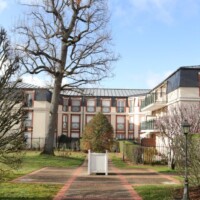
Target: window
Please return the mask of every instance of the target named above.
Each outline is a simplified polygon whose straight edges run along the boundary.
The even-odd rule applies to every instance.
[[[130,100],[129,103],[129,112],[134,112],[134,100]]]
[[[128,134],[128,139],[134,139],[134,135],[132,134]]]
[[[117,100],[117,111],[118,113],[122,113],[125,112],[125,100]]]
[[[91,115],[87,115],[86,118],[86,124],[90,122],[93,118],[95,116]]]
[[[74,100],[72,100],[72,104],[71,111],[74,112],[79,112],[80,110],[81,101],[79,100],[72,99]]]
[[[25,107],[32,107],[33,105],[33,93],[26,93],[25,96]]]
[[[69,111],[68,110],[68,99],[63,99],[63,109],[61,109],[65,112]]]
[[[71,122],[71,129],[74,130],[80,129],[80,116],[78,115],[72,115]]]
[[[95,112],[95,100],[93,99],[88,99],[87,102],[87,112]]]
[[[123,116],[117,116],[117,130],[120,131],[124,131],[125,129],[125,117]]]
[[[34,113],[30,112],[27,112],[24,118],[24,127],[27,128],[32,127],[32,114]]]
[[[74,132],[72,133],[71,134],[71,138],[79,138],[79,133]]]
[[[68,116],[67,115],[63,115],[63,119],[62,117],[63,121],[62,126],[63,130],[67,130],[68,124]]]
[[[110,112],[110,108],[111,104],[110,106],[111,102],[110,100],[102,100],[102,112],[105,113],[109,113]]]
[[[129,122],[129,131],[134,131],[134,118],[132,117],[130,117]]]
[[[116,134],[117,139],[125,139],[125,134]]]

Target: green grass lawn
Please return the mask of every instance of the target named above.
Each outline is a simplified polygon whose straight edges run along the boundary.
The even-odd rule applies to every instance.
[[[134,187],[134,188],[143,199],[144,200],[172,200],[175,198],[173,198],[175,190],[176,189],[180,187],[181,186],[167,185],[149,185],[145,186],[138,186]]]
[[[30,200],[28,199],[35,200],[45,200],[52,199],[54,195],[58,192],[62,185],[52,184],[18,183],[14,183],[10,182],[9,181],[44,167],[63,167],[74,168],[80,166],[83,162],[85,158],[86,155],[82,153],[71,153],[67,155],[69,156],[64,157],[58,156],[52,156],[40,155],[40,152],[27,151],[23,159],[23,162],[21,168],[7,176],[5,182],[0,183],[0,198],[1,200],[5,200],[9,199],[10,200],[14,200],[18,199],[20,200],[24,199]],[[60,154],[60,152],[56,152],[56,155]]]
[[[176,171],[171,169],[167,166],[165,165],[152,165],[134,164],[125,162],[122,160],[122,156],[120,157],[119,155],[115,154],[110,154],[110,156],[114,165],[119,168],[129,169],[140,168],[145,169],[149,168],[147,169],[152,169],[160,173],[171,174],[172,174],[176,175],[177,173]]]
[[[178,185],[145,185],[143,186],[134,186],[134,188],[143,199],[144,200],[172,200],[174,195],[175,189],[182,187]],[[134,169],[138,168],[149,169],[155,170],[155,171],[160,173],[163,174],[173,175],[174,178],[181,179],[177,174],[178,173],[174,170],[169,169],[168,166],[160,165],[140,165],[142,164],[137,165],[130,163],[125,162],[122,160],[122,156],[118,154],[110,154],[110,159],[111,157],[113,164],[116,166],[114,167],[125,169]]]

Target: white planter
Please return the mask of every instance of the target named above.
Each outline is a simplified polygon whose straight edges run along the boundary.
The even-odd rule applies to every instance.
[[[105,173],[105,175],[108,175],[108,153],[106,149],[106,153],[91,153],[90,149],[88,152],[88,173],[89,175],[93,173]]]

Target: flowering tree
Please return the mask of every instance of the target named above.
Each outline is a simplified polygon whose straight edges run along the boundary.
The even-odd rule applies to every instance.
[[[168,158],[170,162],[171,168],[174,169],[175,167],[175,163],[177,163],[184,155],[184,134],[183,134],[181,125],[184,120],[187,120],[190,125],[191,125],[190,130],[190,134],[200,133],[200,107],[199,103],[185,103],[183,104],[168,107],[167,113],[163,116],[158,118],[157,122],[156,123],[157,126],[160,130],[161,137],[164,143],[168,148],[169,146]]]

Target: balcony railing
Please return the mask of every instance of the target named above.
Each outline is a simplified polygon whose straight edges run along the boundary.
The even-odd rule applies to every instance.
[[[142,102],[141,105],[141,109],[143,109],[147,107],[148,106],[152,105],[151,107],[152,110],[161,108],[162,107],[167,103],[167,97],[166,93],[162,93],[164,92],[160,93],[154,93],[148,94]]]
[[[155,130],[156,128],[155,123],[156,125],[156,120],[154,119],[150,120],[141,122],[141,130]]]

